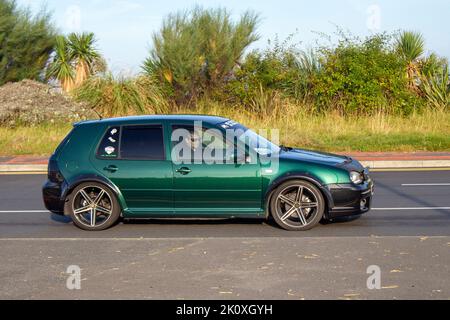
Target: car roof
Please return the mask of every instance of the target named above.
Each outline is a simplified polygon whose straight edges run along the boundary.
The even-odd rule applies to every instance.
[[[79,122],[74,124],[75,126],[91,124],[106,124],[115,125],[126,124],[139,123],[147,121],[200,121],[215,125],[225,122],[230,120],[227,118],[217,116],[205,115],[146,115],[144,116],[134,116],[124,117],[112,118],[97,120],[91,120]]]

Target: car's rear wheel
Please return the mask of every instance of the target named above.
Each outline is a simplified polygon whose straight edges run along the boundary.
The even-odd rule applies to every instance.
[[[326,205],[322,194],[317,187],[307,181],[299,180],[295,180],[284,183],[276,189],[271,198],[270,205],[271,214],[278,225],[285,230],[294,231],[304,231],[309,230],[317,226],[323,217]]]
[[[76,187],[70,195],[69,195],[65,205],[65,210],[66,214],[70,215],[75,225],[83,230],[94,231],[99,231],[107,229],[116,224],[119,220],[121,211],[120,206],[114,193],[112,190],[104,185],[97,183],[83,183]]]

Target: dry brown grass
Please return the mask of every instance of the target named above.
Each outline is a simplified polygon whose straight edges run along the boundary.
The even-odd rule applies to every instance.
[[[404,117],[379,113],[373,116],[349,116],[345,117],[338,114],[312,115],[307,109],[291,104],[282,104],[274,106],[273,111],[263,116],[257,115],[251,110],[231,108],[212,103],[198,104],[196,111],[188,110],[177,110],[178,115],[188,113],[218,115],[233,119],[253,129],[280,129],[281,144],[290,146],[321,150],[346,152],[355,151],[450,151],[450,113],[431,111],[419,113]],[[72,126],[68,124],[46,124],[33,127],[18,127],[14,129],[0,128],[0,155],[50,155]]]

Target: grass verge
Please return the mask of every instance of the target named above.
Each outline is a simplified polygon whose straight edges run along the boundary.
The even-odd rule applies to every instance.
[[[206,108],[199,107],[195,113],[204,114],[214,114],[231,118],[253,129],[280,129],[280,142],[285,145],[325,151],[344,152],[364,151],[369,152],[381,151],[385,152],[392,151],[404,152],[421,151],[450,151],[450,113],[429,111],[404,117],[380,114],[373,116],[356,116],[344,117],[332,114],[317,116],[310,115],[305,111],[285,112],[261,117],[245,111],[236,112],[232,109],[211,105]],[[47,156],[51,154],[59,143],[72,128],[71,124],[44,124],[31,127],[0,128],[0,156],[30,155],[41,156]],[[192,111],[181,110],[177,113],[192,113]]]
[[[70,131],[72,129],[72,125],[68,124],[49,124],[51,123],[34,126],[21,126],[14,128],[10,128],[0,127],[0,156],[14,156],[23,155],[46,156],[51,155],[61,141]]]

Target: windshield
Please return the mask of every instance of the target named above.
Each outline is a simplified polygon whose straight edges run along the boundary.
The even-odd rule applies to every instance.
[[[256,152],[262,155],[266,155],[279,153],[281,151],[280,147],[275,144],[267,139],[242,125],[233,121],[229,121],[219,125],[226,130],[233,130],[237,136],[239,142],[244,144],[248,146]]]

